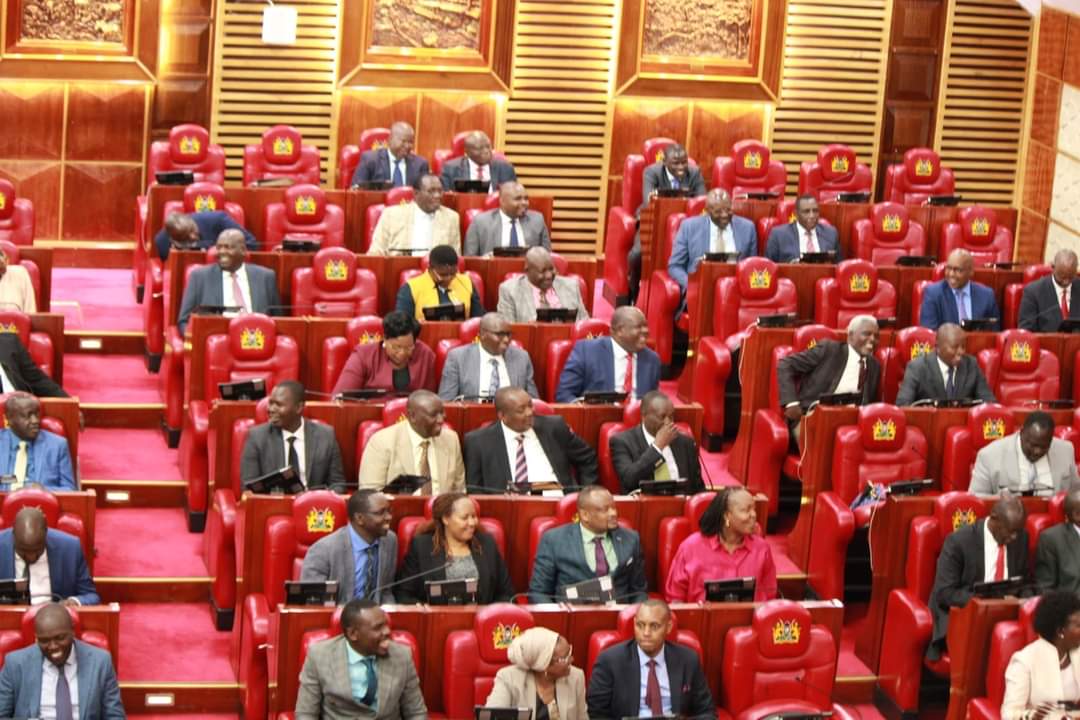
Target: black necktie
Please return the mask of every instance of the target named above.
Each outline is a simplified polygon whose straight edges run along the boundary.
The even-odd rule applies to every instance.
[[[867,374],[867,362],[866,357],[860,357],[859,373],[858,380],[858,388],[861,393],[865,385]]]
[[[287,438],[289,447],[288,454],[288,465],[294,470],[297,479],[300,479],[300,466],[299,459],[295,444],[297,437],[295,434]]]
[[[950,366],[948,370],[946,386],[947,399],[954,399],[956,394],[955,381],[955,367]]]
[[[370,545],[366,548],[367,558],[365,580],[364,595],[365,599],[373,599],[373,593],[376,588],[378,569],[378,545]]]
[[[56,720],[74,720],[69,683],[66,677],[64,665],[57,668],[59,674],[56,687],[55,704]]]

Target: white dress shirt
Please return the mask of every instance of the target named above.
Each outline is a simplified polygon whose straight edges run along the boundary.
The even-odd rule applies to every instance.
[[[39,713],[40,720],[56,720],[56,690],[59,677],[59,668],[47,658],[44,658],[42,667],[41,690]],[[71,700],[72,717],[76,719],[80,718],[78,701],[79,697],[78,684],[76,651],[73,645],[63,668],[68,683]]]
[[[441,480],[441,473],[436,458],[434,443],[434,438],[424,438],[420,436],[406,420],[406,424],[412,449],[415,473],[419,475],[421,466],[422,443],[428,441],[427,452],[427,456],[431,480],[433,486],[437,486]],[[391,481],[395,478],[390,478]]]
[[[942,378],[943,386],[948,390],[948,379],[949,367],[939,356],[937,359],[939,368]],[[954,372],[954,385],[956,382],[956,372]]]
[[[413,255],[426,255],[432,246],[433,238],[434,213],[425,213],[418,205],[413,202],[413,223],[411,243],[410,247],[413,251]]]
[[[0,387],[3,393],[15,392],[17,389],[14,384],[10,379],[3,367],[3,365],[0,365]]]
[[[521,224],[520,218],[512,218],[500,210],[499,214],[501,222],[501,231],[499,247],[510,247],[511,223],[516,223],[517,231],[518,246],[525,247],[524,233]]]
[[[834,393],[853,393],[859,391],[859,381],[861,356],[848,343],[848,355],[846,364],[843,373],[837,386]]]
[[[800,255],[808,252],[807,233],[806,229],[803,226],[796,222],[794,225],[799,237],[799,243]],[[814,239],[815,252],[823,252],[816,231],[816,225],[813,230],[809,231],[810,236]]]
[[[475,163],[466,156],[469,172],[468,180],[474,180],[481,179],[489,181],[489,193],[497,192],[497,188],[491,186],[492,182],[491,167],[490,163],[487,165],[481,166]],[[483,174],[479,176],[478,171],[482,169]],[[454,188],[448,188],[450,191]]]
[[[489,354],[478,342],[478,347],[480,360],[478,388],[479,388],[479,396],[486,397],[490,395],[491,375],[491,361],[495,360],[498,366],[499,382],[499,388],[509,387],[511,383],[504,356],[497,356]]]
[[[721,231],[715,222],[710,222],[710,233],[709,252],[716,252],[733,253],[737,251],[731,222]]]
[[[648,663],[651,659],[657,663],[655,669],[660,690],[662,708],[664,715],[672,715],[670,680],[666,665],[665,652],[659,652],[656,657],[651,658],[644,653],[639,646],[635,645],[638,655],[640,671],[639,704],[639,716],[643,718],[652,717],[652,711],[646,704],[645,699],[647,688],[649,671]]]
[[[1039,460],[1033,463],[1023,454],[1020,436],[1020,432],[1015,433],[1016,439],[1019,475],[1018,491],[1038,490],[1043,494],[1053,494],[1054,485],[1048,458],[1050,453],[1044,454]]]
[[[34,605],[51,602],[52,600],[51,580],[47,554],[47,550],[43,550],[38,559],[31,565],[29,574],[31,602]],[[26,566],[25,561],[16,552],[14,565],[15,579],[23,578]]]
[[[307,485],[307,478],[305,458],[304,427],[304,420],[301,416],[301,422],[294,434],[282,428],[283,446],[283,451],[286,465],[289,463],[289,438],[294,437],[296,438],[294,445],[299,461],[299,470],[300,480],[306,489]]]
[[[671,448],[670,444],[662,449],[656,447],[655,438],[645,428],[643,424],[641,428],[647,444],[657,450],[663,457],[668,467],[669,474],[672,479],[676,479],[682,477],[679,473],[679,469]]]
[[[396,159],[389,150],[386,151],[387,163],[389,173],[388,177],[391,183],[393,182],[395,166],[399,167],[401,176],[406,186],[408,185],[407,174],[407,166],[405,160],[407,158]]]
[[[534,430],[531,428],[524,433],[525,438],[524,445],[528,476],[529,482],[557,482],[552,466]],[[508,485],[513,483],[513,474],[516,462],[519,433],[502,424],[506,449],[512,474],[508,480]]]
[[[997,557],[999,545],[989,530],[988,523],[984,522],[983,525],[984,556],[984,582],[991,582],[995,581]],[[1004,579],[1009,579],[1008,552],[1006,547],[1006,553],[1004,573]]]
[[[631,354],[624,349],[613,339],[611,339],[614,361],[614,385],[613,390],[616,392],[622,392],[624,387],[627,368]],[[637,363],[638,359],[635,354],[634,371],[632,381],[632,397],[637,399]]]
[[[223,305],[227,307],[245,307],[250,313],[253,309],[250,286],[244,263],[232,273],[226,271],[222,271],[222,291]],[[243,298],[235,298],[233,283],[233,274],[237,276]],[[226,317],[233,317],[238,313],[231,312],[223,314]]]

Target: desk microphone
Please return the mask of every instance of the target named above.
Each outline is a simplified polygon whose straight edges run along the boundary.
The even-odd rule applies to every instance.
[[[408,583],[414,580],[446,570],[450,566],[451,562],[446,563],[412,575],[378,586],[371,593],[365,593],[365,598],[376,598],[385,590],[404,584]]]

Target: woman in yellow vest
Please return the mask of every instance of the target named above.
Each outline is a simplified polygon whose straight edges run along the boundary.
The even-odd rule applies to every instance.
[[[423,308],[440,305],[463,305],[465,317],[480,317],[485,313],[479,295],[468,274],[458,272],[458,253],[449,245],[439,245],[430,250],[428,269],[402,286],[397,296],[395,309],[413,316],[418,320],[424,320]]]

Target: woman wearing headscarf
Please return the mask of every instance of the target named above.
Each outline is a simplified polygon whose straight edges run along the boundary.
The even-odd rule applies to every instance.
[[[512,665],[499,670],[495,677],[495,684],[485,703],[489,707],[534,707],[533,720],[588,720],[584,674],[582,670],[572,666],[573,657],[571,644],[556,632],[546,628],[535,627],[527,630],[512,641],[507,654]]]

